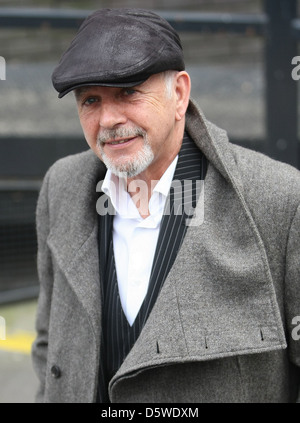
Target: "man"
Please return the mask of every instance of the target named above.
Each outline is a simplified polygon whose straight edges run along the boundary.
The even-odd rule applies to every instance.
[[[33,361],[40,380],[38,402],[294,402],[298,399],[299,384],[300,346],[298,339],[299,294],[300,210],[300,174],[296,169],[249,150],[230,144],[225,133],[207,121],[190,97],[190,78],[185,69],[179,37],[168,23],[150,11],[135,9],[104,9],[96,12],[86,19],[53,74],[53,83],[61,98],[72,90],[75,94],[79,117],[90,151],[62,159],[53,165],[45,177],[37,208],[38,264],[41,284],[37,316],[37,338],[33,347]]]

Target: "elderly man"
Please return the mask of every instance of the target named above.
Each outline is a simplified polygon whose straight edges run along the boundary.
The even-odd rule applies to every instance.
[[[104,9],[95,12],[85,20],[53,74],[53,83],[60,97],[74,91],[82,128],[90,150],[61,160],[54,164],[45,177],[37,208],[38,264],[41,283],[37,316],[37,338],[33,346],[33,361],[41,383],[36,400],[46,402],[294,402],[298,399],[300,355],[299,333],[300,311],[300,230],[300,174],[296,169],[249,150],[230,144],[224,131],[209,123],[190,98],[190,79],[184,65],[182,49],[178,35],[166,21],[150,11],[135,9]]]

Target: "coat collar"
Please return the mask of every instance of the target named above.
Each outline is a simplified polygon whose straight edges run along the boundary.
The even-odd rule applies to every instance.
[[[227,181],[236,189],[240,191],[244,188],[240,180],[240,176],[232,152],[231,144],[229,143],[226,131],[218,127],[206,119],[203,113],[194,101],[191,100],[186,115],[186,126],[191,137],[199,148],[204,154],[208,160],[217,170],[223,177]]]

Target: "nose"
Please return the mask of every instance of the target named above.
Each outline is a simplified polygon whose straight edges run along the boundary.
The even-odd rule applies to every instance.
[[[99,124],[101,128],[108,129],[112,129],[119,125],[125,124],[127,120],[124,108],[119,104],[115,101],[110,100],[108,101],[103,101],[100,108],[99,113]]]

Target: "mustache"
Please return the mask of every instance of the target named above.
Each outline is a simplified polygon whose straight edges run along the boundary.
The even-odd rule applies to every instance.
[[[137,126],[134,127],[126,128],[118,128],[110,130],[105,129],[107,130],[100,131],[102,132],[98,134],[97,141],[98,145],[110,141],[120,138],[127,138],[131,137],[142,136],[144,139],[146,136],[146,131],[141,128]]]

